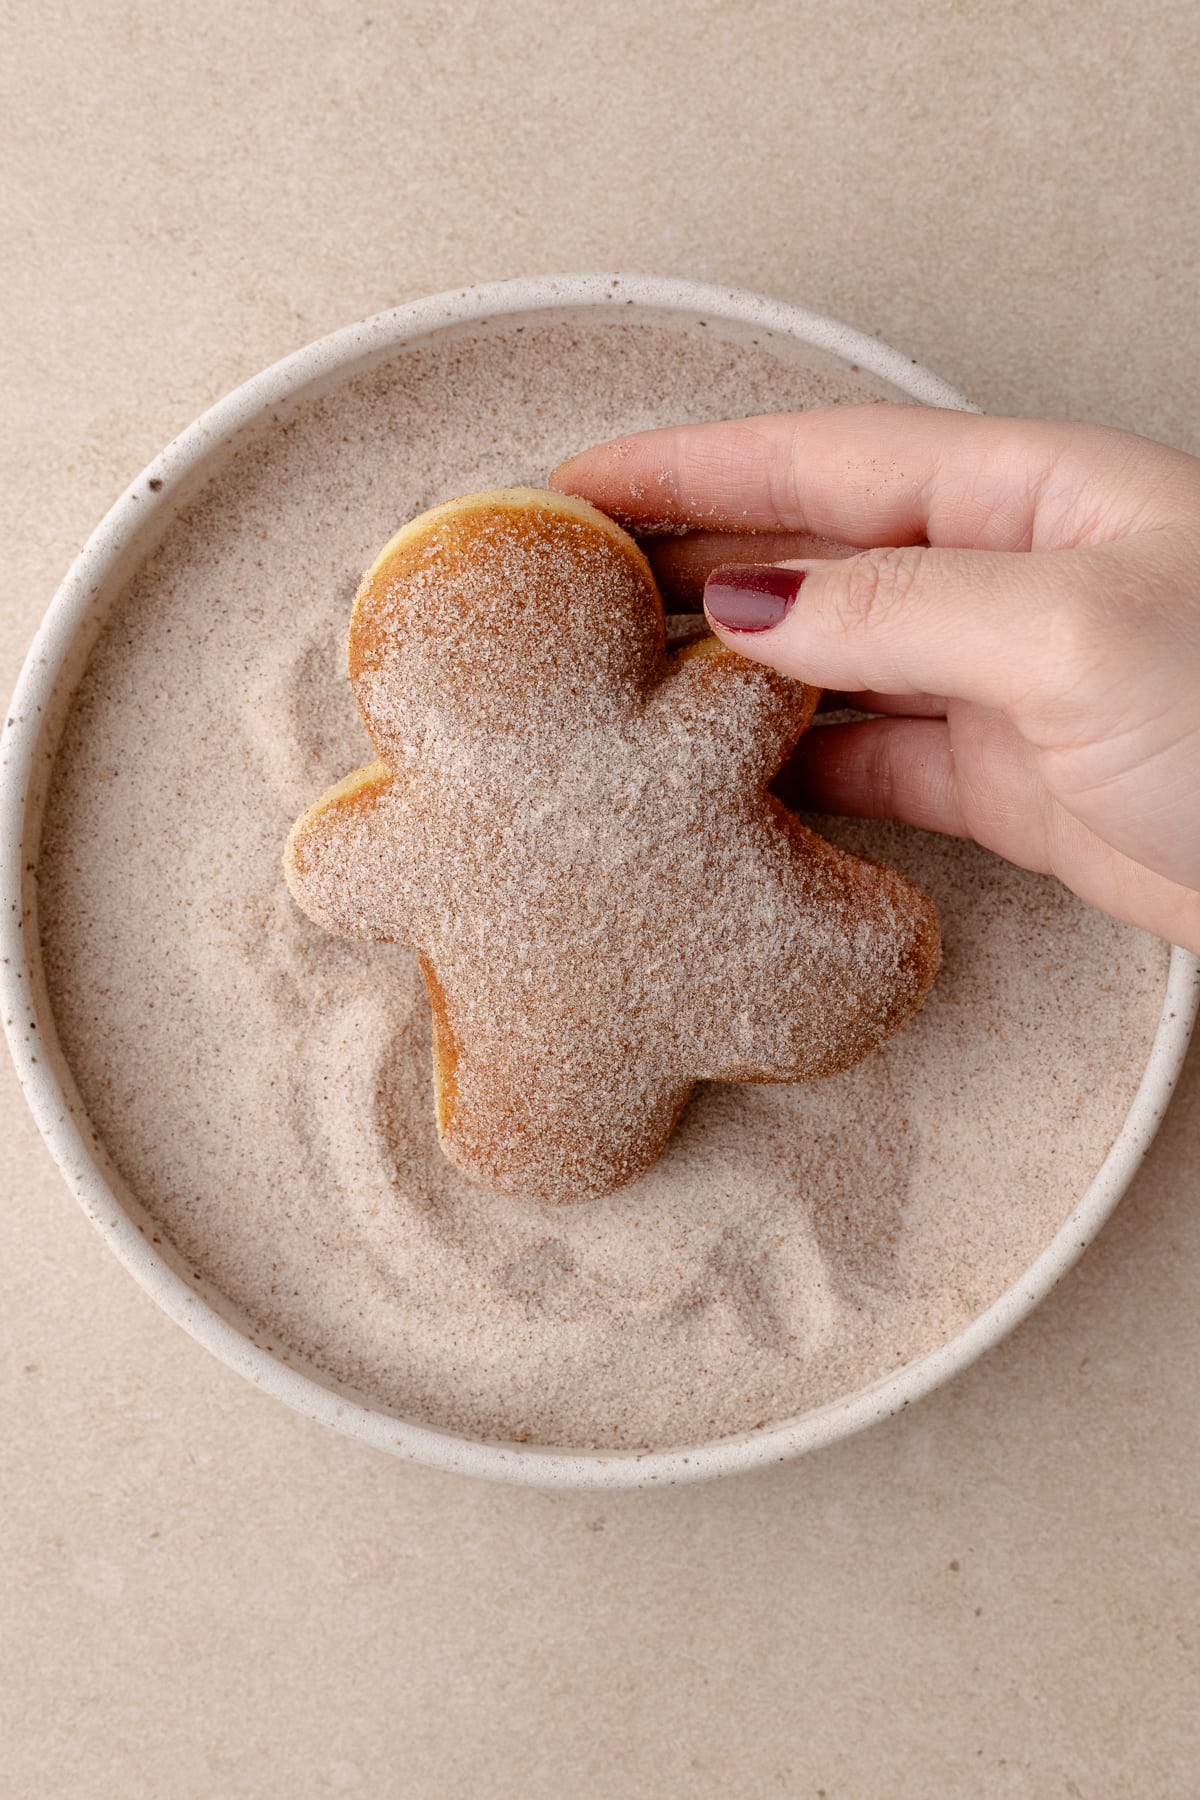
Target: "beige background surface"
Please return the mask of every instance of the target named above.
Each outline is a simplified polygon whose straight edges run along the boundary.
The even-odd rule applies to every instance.
[[[901,1420],[811,1461],[711,1488],[600,1500],[493,1489],[404,1467],[339,1440],[260,1397],[161,1318],[89,1233],[26,1118],[7,1065],[0,1074],[5,1425],[0,1791],[6,1796],[207,1797],[361,1795],[1194,1796],[1200,1783],[1197,1489],[1200,1475],[1200,1065],[1196,1060],[1136,1189],[1082,1266],[999,1353]],[[31,4],[5,7],[3,72],[5,256],[2,682],[6,687],[64,567],[108,503],[158,446],[232,384],[317,334],[402,299],[477,280],[556,269],[637,269],[711,277],[807,301],[904,346],[991,409],[1106,418],[1200,450],[1198,34],[1192,5],[980,0],[895,5],[627,0],[276,5]]]

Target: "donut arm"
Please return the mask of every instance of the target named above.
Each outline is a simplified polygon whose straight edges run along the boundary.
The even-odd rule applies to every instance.
[[[403,875],[422,868],[415,817],[410,816],[402,783],[383,761],[356,770],[326,792],[297,820],[288,837],[283,862],[288,887],[297,903],[316,923],[339,937],[412,943],[416,933],[417,896]]]
[[[694,641],[667,656],[664,675],[649,699],[648,714],[652,730],[670,737],[686,733],[692,757],[721,763],[726,779],[765,786],[777,772],[810,723],[820,697],[821,689],[790,680],[764,665],[740,656],[711,635]]]

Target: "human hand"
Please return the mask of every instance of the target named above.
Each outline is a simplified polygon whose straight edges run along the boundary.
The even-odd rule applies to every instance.
[[[1200,943],[1200,460],[1129,434],[1093,426],[1004,419],[881,403],[647,432],[586,452],[556,469],[550,484],[584,496],[639,534],[684,533],[647,546],[666,578],[706,579],[705,612],[725,643],[876,716],[810,730],[797,750],[796,781],[806,807],[965,835],[1026,868],[1053,874],[1094,906],[1197,951]]]

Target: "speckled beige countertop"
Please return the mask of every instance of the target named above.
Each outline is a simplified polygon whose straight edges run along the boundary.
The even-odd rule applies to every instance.
[[[5,1423],[0,1792],[5,1796],[233,1800],[299,1796],[935,1796],[1194,1796],[1200,1789],[1200,1408],[1200,1062],[1195,1060],[1137,1186],[1080,1268],[997,1354],[899,1421],[806,1462],[709,1488],[599,1499],[496,1489],[406,1467],[336,1438],[257,1394],[160,1317],[90,1232],[27,1119],[6,1062],[0,1075]],[[760,0],[354,3],[176,8],[100,0],[8,8],[3,65],[4,451],[0,683],[7,688],[58,577],[110,500],[163,442],[236,381],[328,329],[414,295],[518,273],[627,268],[713,278],[806,301],[903,346],[991,409],[1106,418],[1200,450],[1200,309],[1197,305],[1200,44],[1193,7],[1171,0],[827,5]]]

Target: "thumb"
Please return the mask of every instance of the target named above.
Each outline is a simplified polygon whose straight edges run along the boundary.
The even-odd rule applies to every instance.
[[[704,603],[710,626],[728,646],[811,685],[847,692],[872,691],[894,694],[943,694],[1002,709],[1032,698],[1045,684],[1059,689],[1073,659],[1066,656],[1089,593],[1095,592],[1096,572],[1079,566],[1097,553],[1070,551],[1031,553],[906,547],[868,551],[845,559],[717,568],[706,581]]]

